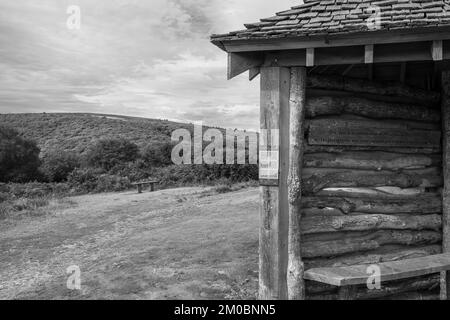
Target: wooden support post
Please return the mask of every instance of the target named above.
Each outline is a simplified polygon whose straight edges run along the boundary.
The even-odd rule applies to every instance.
[[[366,45],[365,48],[365,64],[373,64],[374,60],[374,46],[373,44],[371,45]]]
[[[141,194],[142,192],[142,185],[138,185],[137,188],[138,186],[138,193]]]
[[[315,64],[315,49],[313,48],[308,48],[306,51],[306,66],[309,67],[313,67]]]
[[[443,202],[443,253],[450,253],[450,71],[443,71],[442,76],[442,118],[443,126],[442,124],[443,144],[443,175],[444,179]],[[441,280],[441,299],[443,300],[450,299],[450,272],[443,272]]]
[[[270,67],[261,68],[261,130],[279,130],[280,143],[279,148],[279,186],[261,186],[262,199],[260,225],[259,290],[259,296],[260,300],[287,299],[288,239],[288,227],[289,223],[287,183],[289,156],[289,104],[290,68]]]
[[[431,53],[433,61],[442,61],[443,59],[443,41],[441,40],[436,40],[438,41],[433,41],[432,44]]]
[[[288,296],[289,300],[305,300],[304,267],[301,255],[301,205],[302,183],[301,184],[303,159],[306,101],[306,70],[303,66],[297,68],[292,68],[291,75],[290,104],[289,169],[288,187],[289,195],[289,228],[288,251],[288,271],[287,276]]]
[[[149,184],[151,185],[151,192],[154,192],[155,190],[155,184],[153,183]]]

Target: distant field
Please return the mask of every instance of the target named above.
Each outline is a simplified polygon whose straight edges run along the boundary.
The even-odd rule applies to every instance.
[[[23,137],[37,141],[38,144],[44,154],[49,150],[57,148],[68,151],[73,151],[79,154],[84,153],[91,144],[98,139],[103,138],[124,138],[135,143],[141,148],[156,141],[169,141],[173,131],[180,128],[193,129],[192,125],[162,120],[110,115],[88,114],[77,114],[35,113],[33,114],[0,114],[0,125],[7,125],[19,131]]]
[[[219,195],[211,188],[182,188],[139,194],[133,192],[92,195],[68,198],[61,203],[47,206],[48,215],[18,220],[5,220],[0,226],[0,250],[3,254],[0,263],[0,299],[252,299],[256,298],[258,271],[258,222],[259,194],[256,187]],[[75,264],[81,269],[81,291],[69,291],[66,286],[67,279],[66,268]]]

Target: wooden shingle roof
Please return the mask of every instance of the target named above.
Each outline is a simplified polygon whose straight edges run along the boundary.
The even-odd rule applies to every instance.
[[[259,22],[245,24],[246,29],[219,35],[211,35],[212,42],[218,44],[222,41],[262,39],[277,39],[287,37],[301,37],[317,35],[348,34],[359,32],[385,31],[418,28],[450,26],[450,0],[330,0],[310,1],[306,0],[304,4],[293,7],[289,10],[278,13],[274,16],[263,19]],[[375,29],[373,24],[368,23],[376,12],[380,13],[380,23]]]

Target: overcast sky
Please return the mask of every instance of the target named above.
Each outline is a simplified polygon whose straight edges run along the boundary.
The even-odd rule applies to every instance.
[[[35,112],[89,112],[119,114],[184,121],[202,121],[206,124],[224,127],[253,129],[258,127],[258,81],[249,82],[246,74],[231,81],[226,81],[226,53],[209,43],[210,33],[222,33],[243,28],[242,23],[252,22],[301,3],[301,0],[72,0],[0,0],[0,113]],[[67,26],[67,7],[77,5],[81,10],[81,29],[71,31]]]

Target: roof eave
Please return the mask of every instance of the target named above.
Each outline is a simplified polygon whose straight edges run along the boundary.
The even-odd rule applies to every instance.
[[[240,39],[212,38],[211,42],[226,52],[272,51],[302,49],[311,48],[330,47],[375,44],[398,43],[420,41],[445,40],[450,39],[450,25],[448,26],[394,29],[390,30],[344,33],[322,34],[288,37],[284,36],[267,38],[242,38]]]
[[[227,52],[227,50],[225,46],[222,41],[212,39],[211,42],[211,43],[215,45],[222,50],[226,52]]]

